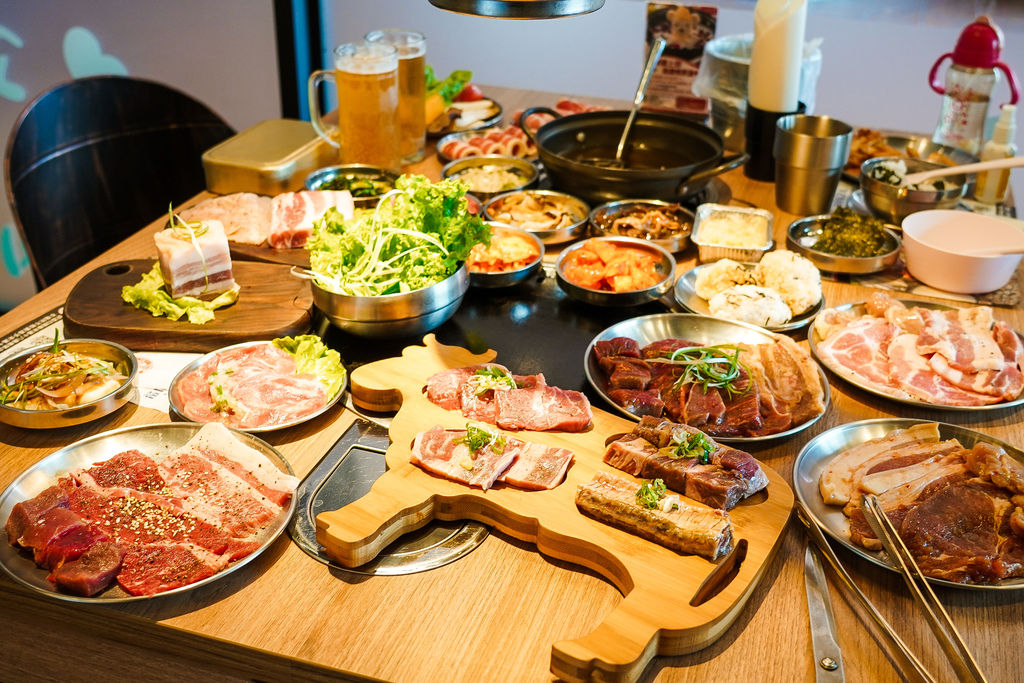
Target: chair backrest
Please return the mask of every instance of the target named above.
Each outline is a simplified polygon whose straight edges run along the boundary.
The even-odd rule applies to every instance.
[[[9,136],[5,159],[6,190],[14,218],[28,251],[40,287],[50,284],[167,212],[169,203],[178,204],[206,187],[201,158],[203,152],[236,132],[209,108],[180,91],[152,81],[114,76],[102,76],[79,79],[58,85],[34,99],[20,115]]]

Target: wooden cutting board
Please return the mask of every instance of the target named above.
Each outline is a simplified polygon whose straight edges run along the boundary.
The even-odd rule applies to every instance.
[[[292,266],[292,265],[308,269],[310,265],[309,252],[305,248],[275,249],[264,244],[257,245],[229,242],[229,248],[232,258],[236,260],[261,262],[282,264]]]
[[[551,671],[563,680],[636,680],[655,654],[676,655],[697,651],[718,639],[739,614],[775,552],[793,506],[793,492],[779,474],[762,464],[770,482],[766,493],[762,491],[730,511],[736,544],[743,538],[749,543],[746,557],[729,583],[710,599],[695,606],[689,603],[716,565],[703,558],[680,554],[580,514],[574,502],[577,485],[590,481],[599,469],[630,477],[602,463],[606,437],[630,431],[636,424],[595,407],[593,428],[583,433],[520,432],[520,439],[571,449],[576,456],[564,483],[549,491],[528,491],[500,485],[485,492],[429,474],[408,461],[414,435],[435,425],[456,429],[465,428],[466,420],[459,412],[445,410],[429,402],[423,392],[427,378],[438,371],[495,360],[495,351],[474,355],[467,350],[438,343],[433,335],[426,335],[423,346],[406,347],[401,356],[361,366],[351,374],[351,395],[356,405],[379,412],[399,409],[389,428],[392,444],[386,455],[388,471],[376,481],[368,495],[336,511],[324,512],[317,517],[317,538],[331,556],[345,566],[356,567],[372,559],[394,539],[433,520],[472,519],[491,525],[518,539],[534,543],[543,554],[592,569],[611,581],[625,597],[591,634],[553,644]],[[524,580],[523,591],[529,591],[528,578]]]
[[[63,315],[65,336],[99,338],[117,342],[135,350],[150,350],[206,352],[244,341],[273,339],[277,337],[304,333],[312,327],[312,295],[308,282],[291,275],[289,265],[237,261],[233,263],[233,274],[241,289],[235,304],[215,311],[215,319],[202,325],[191,324],[185,318],[174,322],[165,317],[157,317],[123,302],[121,298],[121,286],[135,284],[153,267],[154,260],[131,260],[107,264],[85,275],[75,286],[67,298]]]

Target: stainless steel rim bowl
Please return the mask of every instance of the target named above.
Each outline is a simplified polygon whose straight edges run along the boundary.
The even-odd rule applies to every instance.
[[[60,348],[88,355],[123,365],[126,369],[127,379],[122,382],[119,387],[106,395],[88,403],[70,407],[47,410],[28,410],[0,404],[0,421],[13,426],[34,429],[57,428],[78,425],[106,416],[124,405],[131,397],[138,372],[138,360],[130,350],[119,344],[97,339],[71,339],[60,342]],[[7,381],[18,367],[35,353],[51,349],[53,344],[45,344],[15,353],[0,364],[0,377]]]
[[[409,292],[377,296],[353,296],[331,292],[319,286],[315,280],[311,280],[314,305],[338,328],[355,335],[368,337],[412,336],[433,330],[448,320],[459,306],[469,285],[469,273],[464,263],[455,273],[442,281],[430,286]]]
[[[535,233],[508,225],[492,223],[492,242],[499,233],[514,234],[520,235],[534,244],[538,250],[537,258],[526,265],[514,270],[495,272],[488,272],[469,270],[469,278],[470,286],[482,288],[498,288],[511,286],[520,283],[532,276],[541,268],[545,251],[543,243]]]
[[[307,190],[320,190],[321,186],[338,177],[350,175],[355,176],[380,177],[390,181],[392,187],[398,178],[397,174],[380,167],[364,164],[345,164],[325,167],[311,173],[305,180],[304,185]],[[353,197],[353,203],[358,208],[371,208],[376,206],[383,193],[371,196],[361,197]]]
[[[788,249],[805,257],[821,270],[831,272],[853,274],[867,274],[881,271],[893,265],[898,260],[901,246],[901,237],[892,227],[885,226],[887,252],[880,255],[871,257],[856,257],[836,255],[814,249],[814,245],[821,234],[822,226],[830,217],[829,213],[795,220],[787,228],[786,244]]]
[[[528,230],[546,244],[558,244],[573,240],[582,235],[587,225],[590,208],[586,202],[572,195],[558,191],[527,189],[502,193],[492,197],[484,206],[484,216],[487,220],[502,221],[518,228],[522,227],[500,216],[499,211],[504,202],[513,197],[521,195],[530,195],[564,202],[580,218],[569,225],[556,228],[539,230]]]
[[[656,199],[630,199],[610,202],[600,205],[590,213],[589,220],[592,234],[599,236],[614,236],[618,234],[611,231],[611,225],[615,219],[627,211],[635,207],[646,207],[654,209],[670,210],[680,221],[687,224],[684,228],[671,236],[666,238],[655,238],[647,237],[639,238],[662,247],[673,253],[683,251],[688,245],[695,217],[693,212],[675,203]]]
[[[442,179],[447,179],[458,175],[468,169],[492,165],[506,167],[523,175],[523,181],[515,187],[508,187],[493,191],[488,191],[469,186],[467,191],[486,203],[489,199],[503,193],[532,187],[537,183],[539,176],[539,169],[529,161],[516,157],[504,155],[482,155],[455,160],[447,164],[442,168],[441,175]]]
[[[935,163],[923,160],[889,156],[872,158],[861,164],[860,183],[865,203],[874,215],[895,224],[900,224],[907,215],[919,211],[930,209],[953,209],[967,190],[967,178],[965,174],[957,174],[941,178],[947,188],[943,190],[917,190],[896,186],[871,177],[872,170],[881,164],[902,161],[906,166],[908,174],[923,171],[944,168],[944,164]]]
[[[589,304],[601,306],[636,306],[659,299],[672,289],[676,273],[676,264],[673,255],[667,250],[646,240],[627,237],[608,236],[606,237],[593,237],[573,245],[562,251],[558,257],[555,268],[557,283],[569,296]],[[617,245],[639,248],[652,252],[659,257],[657,272],[663,275],[662,279],[653,286],[644,289],[622,292],[615,292],[588,288],[572,283],[563,274],[565,261],[568,256],[592,241],[610,242]]]

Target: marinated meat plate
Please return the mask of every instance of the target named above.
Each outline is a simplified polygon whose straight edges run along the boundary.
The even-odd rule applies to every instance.
[[[547,384],[542,374],[524,376],[514,375],[504,366],[493,362],[479,365],[450,369],[432,375],[427,381],[426,395],[431,402],[448,410],[459,410],[468,419],[481,421],[511,430],[558,431],[578,432],[586,429],[592,422],[593,415],[589,400],[581,392],[561,389]]]
[[[261,547],[261,534],[289,504],[298,479],[279,470],[268,458],[240,441],[218,422],[201,427],[184,445],[166,454],[146,453],[131,448],[90,466],[72,469],[35,497],[15,503],[5,524],[8,542],[31,556],[59,591],[82,596],[99,595],[115,583],[129,595],[149,596],[186,586],[217,574]]]
[[[775,343],[752,344],[748,343],[704,345],[683,339],[671,338],[655,341],[641,348],[636,340],[625,336],[594,342],[593,353],[604,376],[604,389],[609,398],[634,416],[665,417],[697,428],[715,437],[756,437],[780,433],[817,418],[825,409],[825,396],[818,370],[806,352],[788,337],[779,335]]]
[[[1024,390],[1024,342],[1010,326],[994,319],[991,308],[984,306],[961,309],[939,309],[922,306],[910,306],[883,293],[874,293],[861,307],[848,307],[824,310],[815,321],[813,350],[825,365],[842,377],[873,392],[905,401],[950,408],[979,408],[1019,402]]]
[[[990,584],[1024,575],[1024,467],[1001,447],[980,440],[968,449],[955,438],[942,440],[937,423],[922,423],[890,431],[883,436],[849,447],[833,457],[821,472],[818,489],[826,505],[843,505],[843,512],[849,519],[849,541],[868,550],[880,550],[881,543],[866,520],[862,506],[862,494],[874,494],[925,575],[956,583]]]

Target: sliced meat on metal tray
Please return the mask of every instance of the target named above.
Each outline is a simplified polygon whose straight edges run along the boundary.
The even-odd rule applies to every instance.
[[[296,248],[304,246],[312,233],[314,221],[319,220],[329,208],[335,208],[347,219],[351,219],[354,213],[354,204],[350,193],[346,190],[337,191],[329,190],[317,190],[282,193],[274,197],[271,204],[271,222],[268,243],[272,248],[279,249]]]
[[[117,576],[118,584],[127,592],[133,595],[151,595],[191,584],[214,575],[226,567],[229,558],[215,554],[198,547],[185,544],[148,544],[131,546],[124,556],[121,569]]]
[[[68,593],[85,596],[92,596],[109,586],[114,580],[120,570],[125,551],[123,547],[111,542],[100,541],[90,546],[79,558],[61,565],[53,571],[51,577],[58,587]]]
[[[19,545],[26,531],[37,522],[40,516],[54,508],[60,507],[68,508],[68,498],[66,490],[59,486],[51,486],[33,498],[17,503],[13,506],[12,511],[5,524],[8,541],[11,545]]]

